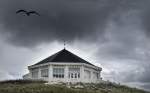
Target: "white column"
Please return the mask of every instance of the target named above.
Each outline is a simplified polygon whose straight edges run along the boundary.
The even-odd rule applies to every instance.
[[[53,77],[53,66],[51,64],[49,67],[49,81],[52,81]]]
[[[80,79],[81,77],[80,81],[83,82],[84,82],[84,66],[82,64],[80,72]]]
[[[68,82],[68,72],[69,74],[68,66],[66,64],[65,69],[64,75],[66,75],[64,77],[66,82]]]
[[[90,80],[92,83],[93,81],[93,70],[91,70],[90,73],[91,76],[89,77],[91,77]]]
[[[39,68],[38,71],[38,79],[41,79],[41,68]]]

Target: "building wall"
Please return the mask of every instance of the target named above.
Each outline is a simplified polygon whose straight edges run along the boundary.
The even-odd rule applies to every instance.
[[[96,70],[87,66],[84,66],[84,77],[83,82],[89,83],[88,82],[96,83],[101,81],[101,76],[100,78],[101,71],[100,70]],[[95,74],[96,74],[96,75],[95,76]]]
[[[45,66],[43,65],[35,67],[29,69],[30,73],[30,75],[28,75],[32,78],[30,79],[42,79],[48,81],[49,81],[49,83],[65,82],[79,82],[92,83],[90,82],[95,83],[100,82],[101,80],[100,74],[101,70],[93,68],[88,65],[78,64],[49,64]],[[55,72],[54,73],[53,68],[64,68],[64,78],[56,78],[53,76]],[[43,72],[43,69],[48,69],[48,77],[43,77],[41,76],[41,72]],[[36,78],[32,76],[34,75],[32,75],[34,71],[37,73],[36,71],[38,71],[38,75],[33,74],[38,77]],[[77,76],[78,74],[79,73],[81,74],[78,76]],[[71,76],[69,76],[70,74],[68,73],[71,73]],[[79,78],[75,78],[76,76]],[[63,75],[59,76],[62,77],[62,76]],[[74,69],[69,69],[72,68]],[[79,71],[78,70],[79,67]],[[72,76],[73,78],[71,78]],[[61,73],[61,70],[60,71]],[[56,72],[57,74],[57,71]]]

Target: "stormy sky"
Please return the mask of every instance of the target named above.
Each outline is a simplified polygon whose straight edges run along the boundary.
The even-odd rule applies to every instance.
[[[150,27],[150,0],[10,0],[0,0],[0,80],[9,79],[13,79],[20,78],[23,74],[27,73],[27,66],[31,65],[48,56],[62,49],[64,39],[67,43],[67,49],[81,57],[103,68],[102,75],[103,79],[118,82],[132,86],[148,90],[150,87]],[[33,10],[38,12],[42,16],[31,15],[33,16],[27,16],[23,14],[16,14],[15,12],[20,9]]]

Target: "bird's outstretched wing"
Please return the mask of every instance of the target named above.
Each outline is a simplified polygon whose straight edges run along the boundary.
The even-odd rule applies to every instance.
[[[34,11],[29,11],[28,13],[29,15],[34,14],[38,15],[39,17],[40,15],[38,12]]]
[[[15,14],[19,13],[24,12],[22,13],[27,13],[27,11],[23,10],[19,10],[15,12],[17,13]]]

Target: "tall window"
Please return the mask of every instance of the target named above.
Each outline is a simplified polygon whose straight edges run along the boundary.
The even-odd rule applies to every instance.
[[[69,78],[80,78],[80,68],[69,68]]]
[[[48,77],[48,68],[46,69],[41,69],[41,77]]]
[[[58,68],[53,68],[53,77],[56,78],[64,78],[64,68],[60,68],[56,67]]]
[[[37,79],[38,77],[38,72],[39,72],[38,68],[35,68],[31,70],[32,77],[33,79]]]

